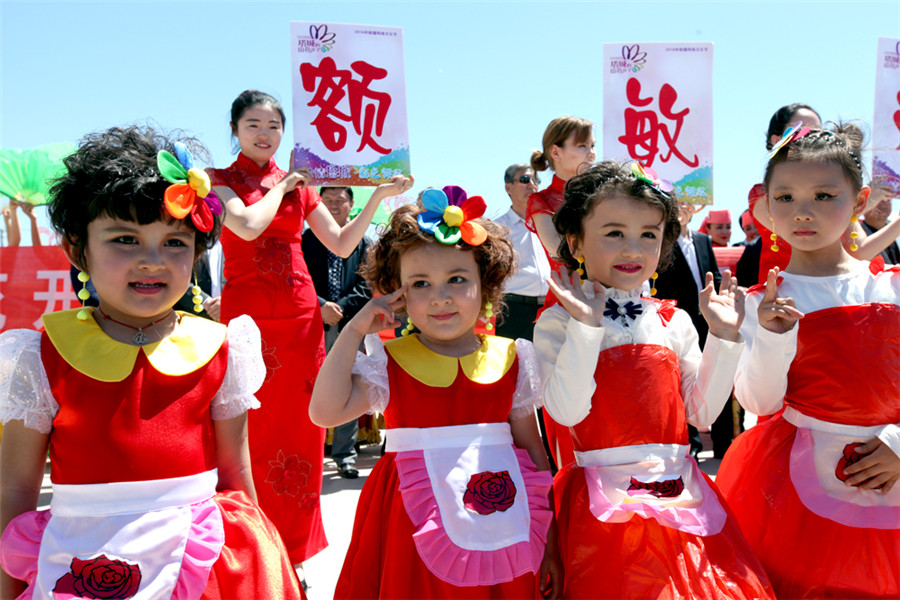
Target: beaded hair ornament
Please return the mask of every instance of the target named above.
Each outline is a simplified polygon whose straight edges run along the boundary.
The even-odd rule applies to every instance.
[[[423,193],[422,202],[425,211],[417,215],[417,223],[422,230],[433,235],[437,241],[451,246],[461,240],[472,246],[479,246],[487,240],[487,230],[473,220],[483,216],[487,205],[481,196],[467,197],[465,190],[458,186],[448,185],[441,190],[428,189]]]
[[[193,159],[187,147],[182,142],[174,142],[175,156],[164,150],[158,151],[157,164],[162,177],[172,184],[164,192],[164,205],[168,213],[175,219],[181,220],[189,215],[196,229],[207,233],[213,229],[215,222],[214,216],[222,215],[222,205],[217,195],[211,191],[211,182],[205,171],[193,167]]]
[[[824,138],[833,143],[841,147],[846,147],[845,143],[831,131],[820,129],[812,129],[808,127],[801,127],[803,122],[797,122],[786,130],[781,140],[773,147],[768,156],[770,160],[783,148],[795,141],[808,136],[809,140],[820,138]],[[862,166],[860,158],[858,154],[852,150],[847,149],[848,153],[853,160],[857,168],[862,172]]]

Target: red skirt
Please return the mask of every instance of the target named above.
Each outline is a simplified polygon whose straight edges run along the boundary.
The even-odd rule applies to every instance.
[[[622,523],[608,523],[598,520],[591,511],[589,493],[583,468],[571,465],[557,473],[554,489],[561,558],[565,567],[565,598],[572,598],[729,598],[769,598],[774,596],[762,566],[743,539],[731,514],[718,534],[702,537],[661,525],[657,520],[636,516]]]
[[[790,456],[798,428],[778,415],[737,437],[723,460],[717,475],[717,483],[728,502],[748,542],[765,566],[778,596],[786,598],[809,598],[838,597],[843,598],[900,597],[900,522],[896,529],[882,529],[850,527],[813,513],[800,500],[790,475]]]

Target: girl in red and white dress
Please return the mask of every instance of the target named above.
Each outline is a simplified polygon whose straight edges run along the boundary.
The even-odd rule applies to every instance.
[[[309,415],[319,426],[337,425],[372,411],[385,413],[387,450],[366,482],[359,501],[351,542],[335,592],[335,598],[533,598],[558,595],[559,569],[552,541],[547,543],[553,516],[548,497],[552,482],[534,414],[540,399],[537,367],[531,342],[475,334],[476,323],[498,309],[503,283],[513,271],[513,248],[498,226],[479,218],[486,207],[482,197],[468,198],[458,186],[425,190],[422,208],[407,205],[395,211],[383,236],[371,249],[362,272],[373,288],[386,294],[369,302],[346,326],[322,365],[313,393]],[[403,333],[420,330],[382,344],[377,336],[366,337],[368,356],[356,352],[365,335],[399,326],[395,314],[404,310],[412,324]]]
[[[0,418],[5,424],[0,457],[1,597],[140,599],[254,598],[295,599],[304,597],[278,532],[256,504],[247,446],[247,410],[260,406],[254,395],[265,375],[258,329],[249,317],[237,317],[227,326],[172,309],[188,288],[195,259],[216,241],[223,213],[204,173],[194,167],[188,147],[147,129],[132,127],[88,135],[77,152],[64,160],[68,171],[53,187],[50,214],[70,261],[81,270],[80,281],[93,280],[100,307],[45,314],[43,332],[16,329],[0,335]],[[49,510],[36,510],[49,448],[53,494]]]
[[[592,164],[596,157],[592,122],[576,116],[564,116],[553,119],[546,128],[542,138],[542,149],[533,151],[530,162],[535,173],[549,169],[555,171],[549,187],[532,194],[529,198],[525,218],[526,227],[537,234],[543,245],[552,270],[558,273],[561,266],[556,253],[560,240],[552,219],[564,203],[563,195],[566,182],[576,175],[580,166]],[[558,425],[544,412],[543,416],[548,444],[555,463],[560,468],[574,461],[574,449],[572,441],[565,428]],[[545,300],[544,309],[557,303],[552,287]]]
[[[763,415],[779,414],[735,439],[718,472],[717,481],[735,514],[746,537],[766,567],[778,596],[794,598],[845,597],[900,597],[900,446],[900,307],[900,269],[885,269],[880,258],[870,263],[854,259],[843,246],[840,238],[865,207],[869,191],[864,185],[859,152],[863,135],[854,125],[838,125],[829,130],[795,127],[775,146],[765,173],[766,199],[778,240],[786,239],[793,251],[785,271],[769,270],[766,283],[750,291],[742,332],[748,343],[735,378],[735,394],[747,410]]]
[[[700,427],[710,426],[729,397],[734,372],[743,346],[738,331],[743,315],[743,296],[727,270],[717,294],[710,272],[700,296],[700,309],[709,324],[709,337],[702,353],[690,317],[671,303],[641,296],[642,286],[669,257],[680,230],[672,186],[639,165],[605,161],[568,181],[564,205],[553,218],[561,240],[558,252],[569,268],[550,282],[561,303],[544,311],[535,328],[535,345],[541,366],[546,411],[559,423],[570,428],[577,462],[562,469],[555,477],[554,492],[561,558],[565,569],[564,595],[568,598],[758,598],[772,595],[768,579],[712,483],[689,455],[687,423]]]

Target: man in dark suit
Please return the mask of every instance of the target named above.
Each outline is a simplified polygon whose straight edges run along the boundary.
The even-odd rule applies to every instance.
[[[673,259],[667,270],[659,273],[655,286],[657,290],[656,298],[676,300],[678,307],[686,311],[690,317],[698,333],[700,347],[703,348],[708,335],[708,326],[700,311],[699,304],[699,293],[705,286],[706,272],[713,273],[715,289],[719,290],[721,278],[709,236],[689,229],[688,225],[695,211],[694,206],[682,205],[679,215],[682,230],[677,243],[673,249]],[[733,419],[731,405],[729,401],[711,428],[715,456],[721,459],[733,439]],[[702,444],[698,430],[689,424],[689,436],[692,456],[696,456],[702,449]]]
[[[309,229],[302,235],[302,250],[317,294],[324,323],[326,350],[330,350],[340,331],[371,297],[371,293],[365,281],[358,273],[370,241],[364,237],[351,255],[343,259],[330,252]],[[358,471],[355,466],[358,421],[354,420],[334,429],[331,455],[342,478],[354,479],[358,477]],[[347,223],[353,203],[352,189],[348,187],[323,187],[319,190],[324,204],[340,227]]]

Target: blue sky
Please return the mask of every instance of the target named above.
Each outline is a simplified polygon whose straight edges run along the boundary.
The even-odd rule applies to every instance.
[[[245,88],[269,91],[290,110],[289,22],[293,20],[397,26],[404,29],[408,111],[412,168],[419,188],[455,183],[488,200],[488,216],[499,215],[509,206],[501,178],[506,165],[528,161],[550,119],[567,113],[585,117],[602,125],[602,42],[711,41],[715,43],[714,91],[715,207],[731,209],[734,218],[745,208],[748,188],[760,179],[765,160],[764,135],[771,113],[783,104],[799,101],[813,105],[825,119],[872,119],[877,37],[900,37],[900,2],[481,2],[54,2],[1,0],[0,11],[0,147],[27,148],[54,142],[75,142],[88,131],[150,119],[165,129],[182,128],[205,141],[217,167],[232,163],[228,123],[230,102]],[[280,166],[287,167],[290,132],[277,156]]]

